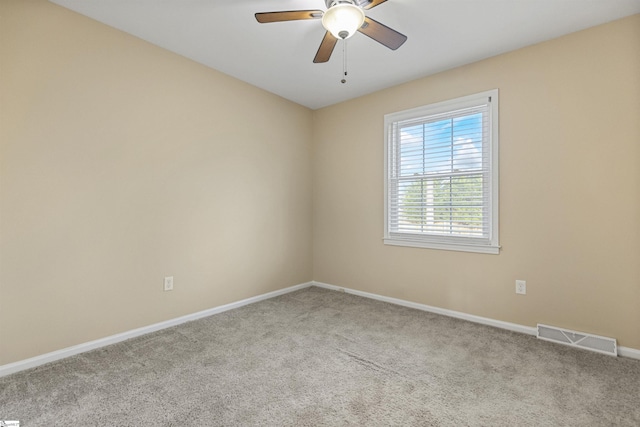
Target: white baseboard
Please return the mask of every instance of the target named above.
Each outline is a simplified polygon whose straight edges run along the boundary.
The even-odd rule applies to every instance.
[[[311,285],[327,289],[339,291],[398,305],[443,315],[512,331],[537,336],[537,328],[497,320],[432,306],[380,295],[342,287],[320,282],[313,281]],[[640,360],[640,350],[632,348],[617,346],[619,356]]]
[[[0,377],[8,375],[62,359],[143,335],[216,314],[312,286],[339,291],[411,308],[443,315],[534,336],[538,333],[536,328],[497,320],[413,302],[333,285],[321,282],[311,281],[220,306],[140,328],[41,355],[12,363],[0,366]],[[640,360],[640,350],[632,348],[618,346],[618,355],[621,356]]]
[[[618,355],[624,357],[640,360],[640,350],[638,349],[631,348],[627,347],[618,346]]]
[[[30,358],[12,363],[0,366],[0,377],[62,359],[146,334],[175,326],[184,323],[213,315],[298,290],[312,286],[314,282],[308,282],[242,300],[176,318],[107,337],[66,348]]]
[[[351,289],[314,281],[312,285],[328,289],[344,291],[344,292],[360,296],[390,303],[420,310],[434,313],[469,321],[476,323],[493,326],[499,328],[535,336],[537,332],[536,328],[501,321],[460,312],[408,301],[361,291]]]

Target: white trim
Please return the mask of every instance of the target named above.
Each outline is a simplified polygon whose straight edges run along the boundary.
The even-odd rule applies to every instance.
[[[307,282],[245,299],[165,321],[96,340],[80,344],[12,363],[0,366],[0,377],[8,375],[79,354],[153,332],[172,327],[177,325],[206,317],[278,296],[312,286],[313,282]]]
[[[499,88],[436,103],[384,115],[384,220],[383,243],[387,245],[481,253],[486,254],[499,254],[501,247],[499,243]],[[390,230],[390,167],[392,143],[395,139],[394,130],[395,124],[408,120],[434,116],[470,107],[476,107],[482,104],[487,97],[489,101],[488,111],[490,115],[489,139],[489,167],[491,186],[487,207],[491,221],[489,235],[482,238],[447,236],[437,236],[427,233],[410,233]]]
[[[447,316],[534,336],[537,336],[537,328],[497,320],[399,299],[337,286],[315,281],[311,281],[213,308],[107,337],[4,365],[0,365],[0,377],[8,375],[79,354],[146,334],[230,310],[312,286],[348,293],[359,296]],[[640,349],[618,346],[618,356],[640,360]]]
[[[372,299],[407,307],[469,321],[529,335],[537,336],[537,328],[493,319],[441,308],[413,302],[352,289],[342,287],[320,282],[313,281],[311,285],[323,288],[347,293]],[[636,349],[627,347],[617,346],[617,352],[619,356],[640,360],[640,349]]]
[[[446,309],[413,302],[375,294],[351,289],[314,281],[313,285],[323,288],[340,291],[372,299],[407,307],[469,321],[476,323],[492,326],[503,329],[535,336],[537,333],[537,328],[502,321],[483,317]]]
[[[618,356],[630,358],[640,360],[640,349],[636,349],[627,347],[618,346]]]
[[[469,245],[450,243],[440,243],[406,239],[407,238],[398,238],[390,237],[383,239],[384,244],[389,245],[409,247],[414,247],[432,249],[448,250],[452,251],[469,252],[492,254],[500,254],[500,246],[482,245]]]

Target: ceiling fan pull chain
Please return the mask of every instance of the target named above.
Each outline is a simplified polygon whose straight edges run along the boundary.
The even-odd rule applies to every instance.
[[[342,84],[346,83],[347,69],[347,51],[346,44],[347,46],[347,41],[345,38],[343,41],[343,77],[341,81]]]

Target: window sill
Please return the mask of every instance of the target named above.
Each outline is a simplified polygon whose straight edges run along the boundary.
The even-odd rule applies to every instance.
[[[457,251],[490,254],[499,254],[500,250],[500,246],[480,245],[453,243],[432,242],[393,238],[384,238],[383,241],[385,245],[412,247],[431,249]]]

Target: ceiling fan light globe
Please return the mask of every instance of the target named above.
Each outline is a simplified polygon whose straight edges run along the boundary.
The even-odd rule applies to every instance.
[[[324,14],[322,18],[322,26],[335,37],[339,39],[346,39],[350,37],[363,25],[365,16],[363,10],[359,7],[355,5],[347,3],[339,3],[329,8]]]

